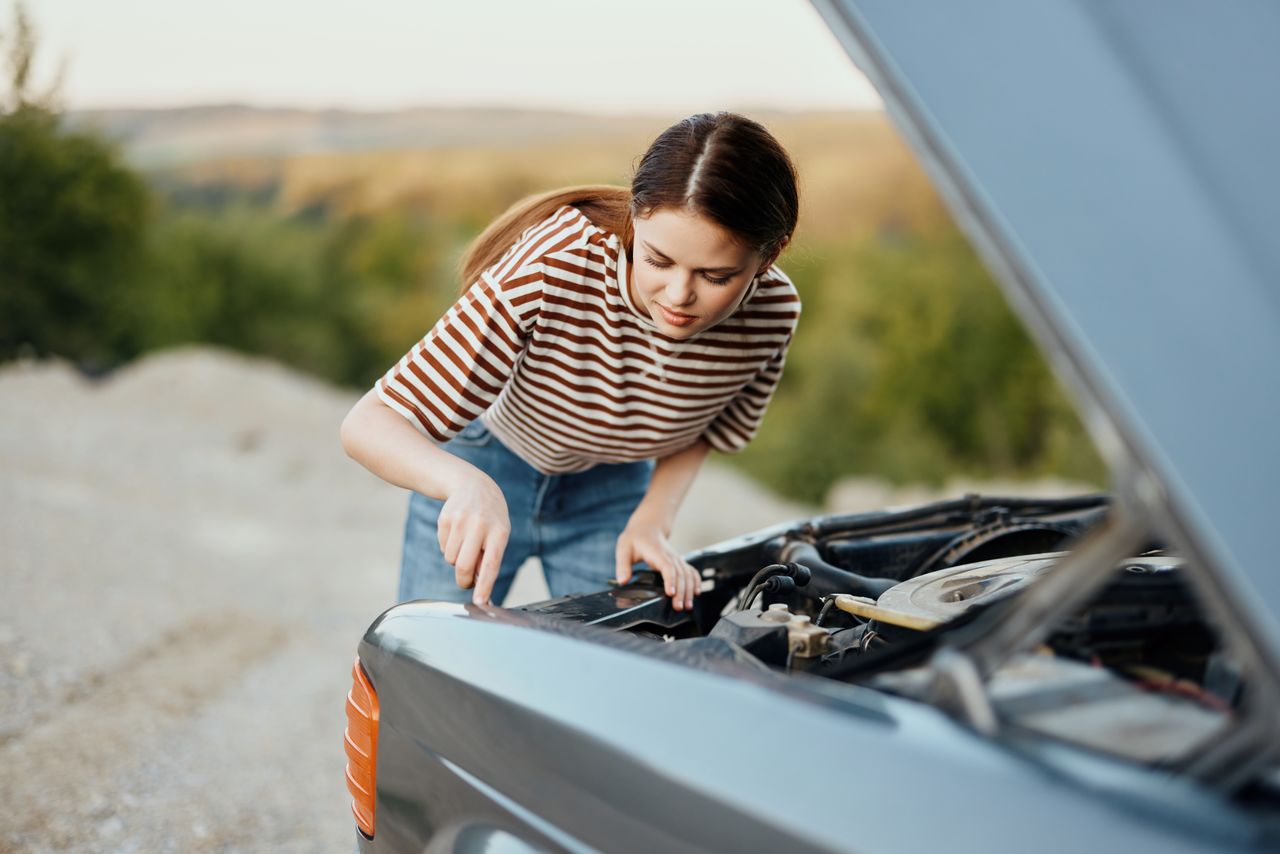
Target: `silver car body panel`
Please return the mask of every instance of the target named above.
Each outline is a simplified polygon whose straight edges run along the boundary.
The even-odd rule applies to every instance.
[[[1257,828],[1244,811],[1175,776],[1041,740],[992,741],[927,705],[823,679],[757,671],[714,673],[585,640],[581,634],[548,630],[554,621],[472,605],[419,601],[391,608],[372,625],[358,651],[383,705],[379,753],[379,830],[368,850],[402,850],[396,833],[422,814],[423,800],[451,816],[476,821],[487,814],[536,845],[562,850],[690,851],[713,850],[892,851],[991,851],[1003,840],[1030,840],[1042,852],[1089,850],[1103,844],[1114,850],[1228,851],[1253,849]],[[443,792],[446,777],[467,795],[449,795],[469,808],[430,802],[427,794]],[[410,771],[393,783],[393,764]]]

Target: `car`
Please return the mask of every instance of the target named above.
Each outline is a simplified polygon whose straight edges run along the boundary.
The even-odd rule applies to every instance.
[[[808,519],[752,533],[685,556],[705,577],[693,611],[673,611],[651,572],[609,589],[509,609],[424,601],[403,603],[378,616],[359,643],[347,705],[347,776],[361,851],[1193,851],[1280,850],[1280,578],[1273,541],[1280,480],[1280,240],[1280,114],[1271,91],[1280,76],[1280,12],[1267,3],[970,0],[814,0],[826,23],[879,90],[889,112],[1072,394],[1111,472],[1109,493],[1051,500],[975,495],[908,508]]]

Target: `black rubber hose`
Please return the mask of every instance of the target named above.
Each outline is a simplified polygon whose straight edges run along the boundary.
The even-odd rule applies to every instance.
[[[894,579],[871,578],[836,567],[824,561],[815,546],[810,543],[801,541],[789,541],[783,549],[781,557],[790,562],[796,562],[808,568],[812,577],[802,592],[807,596],[817,598],[837,594],[848,594],[876,599],[887,590],[900,582]]]
[[[738,610],[745,610],[749,608],[752,601],[766,583],[776,576],[782,576],[793,582],[791,590],[808,585],[811,579],[811,571],[806,566],[792,562],[768,565],[756,573],[746,587],[746,593]],[[779,589],[776,584],[773,590]]]
[[[814,626],[821,626],[825,618],[832,609],[836,601],[834,596],[828,596],[814,621]]]
[[[744,610],[750,607],[755,596],[770,593],[786,596],[796,590],[796,580],[786,575],[776,575],[770,577],[753,589],[744,601]]]

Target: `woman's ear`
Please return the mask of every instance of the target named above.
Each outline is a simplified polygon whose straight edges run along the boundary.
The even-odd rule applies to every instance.
[[[785,240],[768,255],[763,259],[756,275],[758,276],[767,270],[779,257],[791,240],[789,238]]]

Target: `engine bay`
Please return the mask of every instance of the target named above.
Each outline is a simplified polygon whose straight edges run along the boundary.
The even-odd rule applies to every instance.
[[[564,597],[519,609],[646,639],[668,656],[699,666],[743,666],[844,682],[929,701],[926,666],[976,622],[997,620],[1108,513],[1105,496],[1047,500],[970,497],[907,510],[820,518],[758,532],[687,556],[703,575],[703,590],[692,611],[674,611],[655,572],[639,570],[631,582],[602,592]],[[1082,608],[1054,625],[1040,645],[1012,656],[981,686],[995,723],[1151,765],[1175,765],[1228,725],[1245,692],[1245,683],[1192,589],[1183,558],[1151,543],[1115,567],[1109,580]]]

